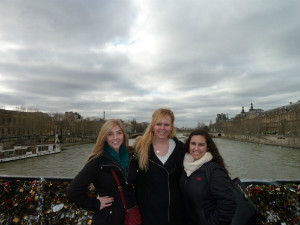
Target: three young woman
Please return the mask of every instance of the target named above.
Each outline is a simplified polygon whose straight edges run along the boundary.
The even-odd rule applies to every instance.
[[[161,107],[153,113],[151,122],[142,137],[138,137],[135,145],[136,157],[128,155],[128,138],[123,125],[119,120],[108,120],[103,126],[98,136],[97,142],[84,167],[74,179],[68,189],[67,194],[71,201],[84,209],[94,211],[93,224],[124,224],[124,208],[116,182],[111,171],[115,171],[121,184],[129,209],[138,203],[141,211],[143,225],[198,224],[204,225],[215,224],[230,224],[235,211],[236,204],[231,181],[221,156],[214,142],[208,133],[201,130],[197,130],[191,133],[183,146],[182,142],[177,139],[174,124],[175,117],[172,111]],[[86,191],[91,184],[96,188],[97,198],[89,198]]]

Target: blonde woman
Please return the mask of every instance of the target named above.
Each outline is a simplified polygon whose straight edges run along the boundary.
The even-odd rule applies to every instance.
[[[176,133],[174,125],[175,118],[173,113],[170,109],[160,108],[155,111],[152,116],[152,121],[145,132],[143,136],[139,137],[136,142],[135,149],[137,155],[139,167],[137,178],[137,184],[136,188],[137,194],[137,200],[141,211],[143,224],[148,225],[159,224],[157,225],[168,224],[184,224],[184,210],[179,185],[179,181],[180,175],[183,169],[182,164],[184,154],[183,151],[183,143],[176,138]]]
[[[135,203],[134,183],[135,181],[137,168],[136,167],[136,162],[128,153],[128,137],[121,121],[113,119],[106,121],[99,133],[97,141],[84,167],[83,168],[74,179],[67,191],[67,195],[72,202],[86,210],[93,211],[94,213],[93,224],[100,225],[116,224],[114,225],[124,224],[124,208],[117,185],[116,181],[111,171],[114,170],[122,186],[128,208],[134,207]],[[87,189],[92,183],[98,195],[96,198],[90,198],[87,194]]]

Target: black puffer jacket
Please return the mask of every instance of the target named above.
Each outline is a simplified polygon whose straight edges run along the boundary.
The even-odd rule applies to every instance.
[[[180,180],[180,187],[183,192],[188,225],[223,225],[230,224],[235,212],[236,206],[236,202],[231,179],[217,162],[210,161],[201,166],[200,168],[195,171],[188,177],[185,171],[183,173]],[[209,170],[210,176],[208,181],[206,173],[207,167]]]
[[[184,210],[182,196],[180,192],[179,181],[181,173],[183,169],[182,164],[184,154],[182,150],[183,144],[175,138],[176,147],[164,165],[160,160],[159,160],[154,152],[152,144],[149,153],[149,163],[147,172],[139,170],[137,177],[137,200],[141,210],[142,218],[143,225],[181,224],[179,225],[185,224],[184,217]]]
[[[104,150],[102,154],[88,163],[84,167],[74,179],[67,191],[67,195],[72,202],[83,208],[94,212],[93,224],[99,225],[103,224],[108,225],[119,225],[124,223],[124,208],[116,182],[111,171],[114,170],[117,175],[123,190],[128,208],[135,206],[135,192],[133,187],[135,182],[137,167],[136,161],[133,156],[130,156],[128,174],[111,155]],[[100,201],[95,198],[91,198],[86,195],[88,187],[92,182],[96,189],[97,194],[101,196],[106,196],[115,197],[112,206],[100,210]]]

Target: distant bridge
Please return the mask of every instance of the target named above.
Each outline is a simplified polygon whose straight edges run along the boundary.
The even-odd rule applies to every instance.
[[[135,138],[139,136],[143,135],[143,133],[127,133],[129,138]]]
[[[224,133],[216,132],[210,132],[208,133],[212,136],[210,137],[219,137],[223,136],[221,137],[225,136]],[[129,138],[138,138],[136,137],[141,136],[145,133],[127,133]],[[178,134],[176,135],[180,134],[186,137],[190,136],[188,135],[193,131],[181,131],[176,133]]]
[[[218,132],[209,132],[210,136],[213,137],[223,137],[226,135],[224,133]]]
[[[224,133],[220,132],[208,132],[212,138],[220,137],[224,137],[225,135]],[[179,134],[185,136],[187,138],[190,134],[192,131],[179,131],[181,132],[177,132],[177,136]]]

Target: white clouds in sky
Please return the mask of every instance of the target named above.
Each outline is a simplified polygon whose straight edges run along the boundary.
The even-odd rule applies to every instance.
[[[300,100],[299,90],[300,72],[299,58],[300,23],[299,1],[289,0],[230,0],[226,1],[216,0],[159,1],[123,0],[60,1],[4,0],[0,3],[0,107],[10,109],[22,105],[33,106],[44,112],[55,112],[76,111],[85,117],[92,116],[102,117],[104,110],[107,118],[135,119],[139,122],[145,121],[149,122],[153,111],[160,107],[168,107],[175,112],[177,126],[194,127],[200,122],[208,123],[215,120],[217,113],[228,113],[231,118],[240,112],[243,105],[246,111],[252,101],[255,108],[270,109]]]

